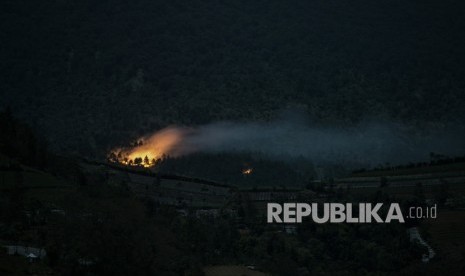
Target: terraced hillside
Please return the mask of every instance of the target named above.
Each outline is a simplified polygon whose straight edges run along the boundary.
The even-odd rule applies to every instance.
[[[375,171],[370,171],[353,173],[351,176],[337,179],[333,182],[336,188],[349,189],[355,193],[369,193],[377,190],[381,188],[388,193],[400,196],[406,196],[414,194],[416,190],[421,189],[423,194],[428,198],[432,198],[438,193],[442,191],[455,197],[465,197],[465,162],[458,162],[449,164],[434,166],[428,166]]]

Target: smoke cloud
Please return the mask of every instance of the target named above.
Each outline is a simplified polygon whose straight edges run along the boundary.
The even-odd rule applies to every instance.
[[[183,129],[183,139],[175,151],[175,155],[181,155],[196,152],[208,152],[212,153],[245,151],[261,153],[270,157],[283,159],[287,158],[304,157],[311,160],[317,164],[336,164],[372,166],[387,163],[394,164],[424,161],[429,160],[429,153],[433,152],[451,156],[463,155],[465,151],[465,143],[463,139],[463,132],[458,130],[446,131],[447,135],[443,133],[429,133],[412,129],[404,125],[390,122],[364,123],[354,127],[341,128],[331,127],[314,127],[297,116],[288,117],[268,123],[245,123],[223,122],[196,127]]]

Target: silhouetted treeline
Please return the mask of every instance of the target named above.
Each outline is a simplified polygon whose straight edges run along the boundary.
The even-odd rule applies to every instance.
[[[354,170],[353,173],[357,173],[370,172],[397,170],[417,168],[425,168],[435,166],[445,165],[449,164],[464,163],[465,161],[465,156],[454,157],[450,157],[439,155],[439,156],[433,153],[430,154],[431,160],[430,162],[424,162],[410,163],[405,165],[391,166],[386,165],[384,166],[379,166],[373,169],[364,169]]]

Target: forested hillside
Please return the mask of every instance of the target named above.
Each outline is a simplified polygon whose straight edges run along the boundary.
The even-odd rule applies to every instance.
[[[151,0],[117,1],[61,0],[47,1],[4,0],[0,5],[0,108],[10,106],[14,115],[24,119],[50,137],[52,148],[88,154],[93,154],[136,135],[174,124],[194,125],[221,120],[271,120],[282,108],[300,106],[315,123],[338,125],[355,123],[368,117],[402,121],[425,128],[440,128],[446,123],[463,122],[465,46],[463,31],[465,27],[464,2],[457,0],[434,1],[430,0],[282,1],[275,0],[261,1],[155,1]]]

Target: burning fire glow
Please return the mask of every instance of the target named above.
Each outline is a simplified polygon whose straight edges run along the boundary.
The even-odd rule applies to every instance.
[[[251,174],[253,171],[253,169],[251,168],[246,168],[248,169],[244,169],[242,172],[242,174],[247,175]]]
[[[188,131],[187,129],[170,127],[159,131],[152,135],[139,139],[135,146],[131,147],[117,148],[111,151],[108,157],[109,161],[131,166],[142,166],[147,168],[155,165],[162,159],[167,156],[178,156],[185,152],[186,149],[181,145],[184,138]]]

